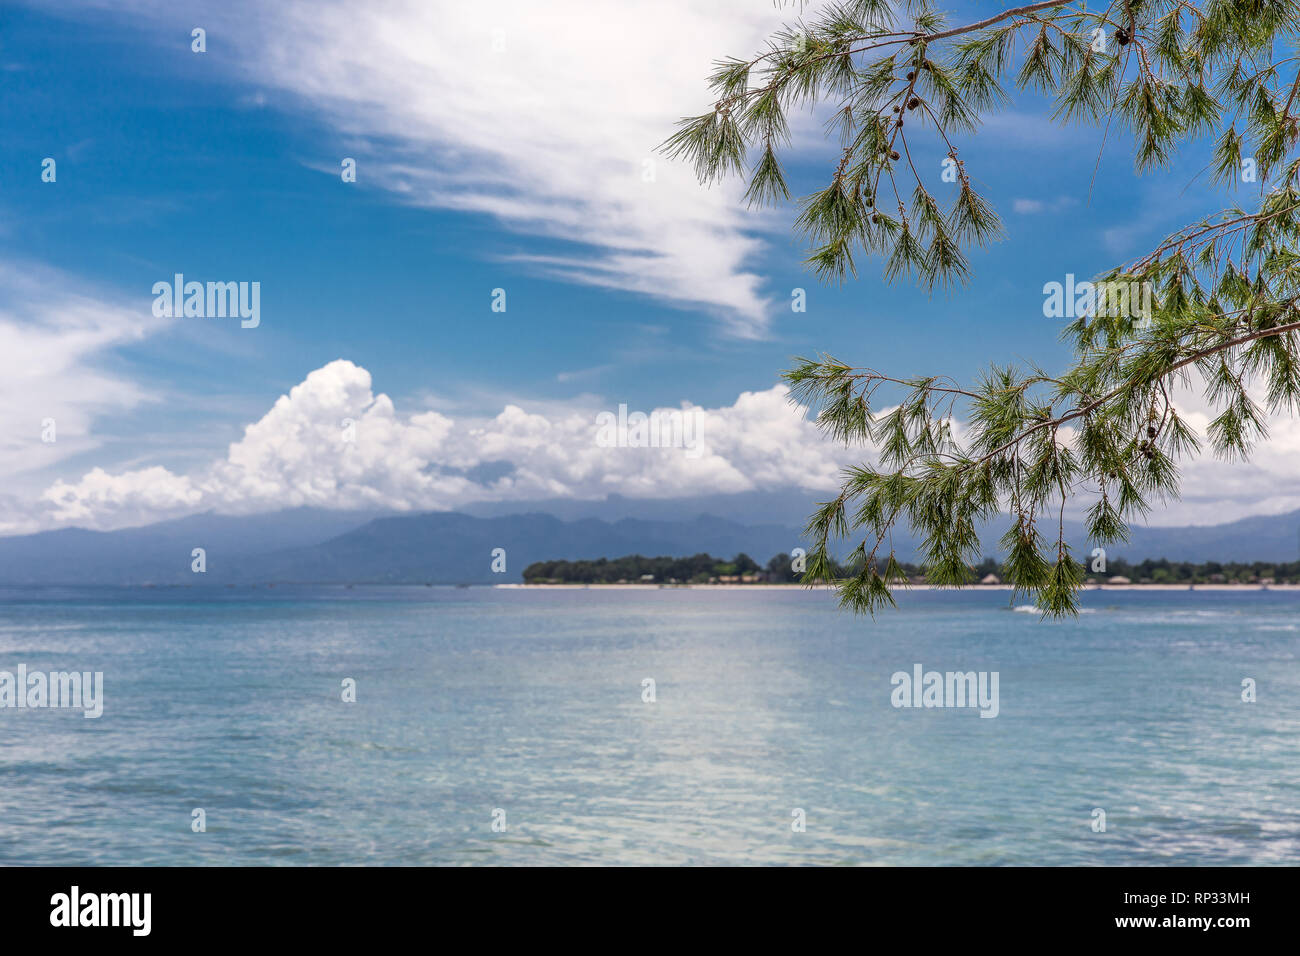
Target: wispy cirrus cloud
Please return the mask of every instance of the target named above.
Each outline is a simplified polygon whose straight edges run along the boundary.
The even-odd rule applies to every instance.
[[[240,0],[221,6],[157,0],[125,0],[111,9],[151,19],[172,37],[187,37],[194,23],[204,23],[211,57],[219,55],[263,103],[313,116],[338,134],[339,156],[317,164],[336,173],[344,154],[358,160],[358,186],[388,189],[403,202],[491,216],[524,238],[517,262],[566,281],[622,290],[708,311],[737,337],[762,337],[768,327],[770,304],[753,262],[764,248],[760,221],[739,202],[739,184],[701,188],[690,169],[655,152],[680,117],[708,109],[705,76],[716,58],[728,52],[749,53],[791,12],[752,1],[593,0],[498,0],[470,4],[416,0],[284,0],[273,5]],[[530,250],[527,236],[564,242],[558,253],[553,242]],[[70,8],[105,5],[68,0]]]
[[[150,315],[143,297],[140,306],[123,301],[120,295],[92,289],[60,271],[29,262],[0,261],[0,476],[7,480],[51,466],[100,445],[91,424],[98,418],[134,408],[158,397],[123,374],[110,369],[108,359],[115,349],[142,341],[161,324]]]

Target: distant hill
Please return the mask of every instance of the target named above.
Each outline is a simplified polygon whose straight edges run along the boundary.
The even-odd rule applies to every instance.
[[[1250,517],[1222,525],[1169,528],[1134,528],[1130,543],[1109,548],[1109,552],[1133,561],[1166,558],[1172,561],[1294,561],[1300,558],[1300,510],[1273,516]]]
[[[635,553],[682,556],[704,551],[731,556],[743,551],[760,561],[800,545],[796,531],[777,525],[748,526],[703,515],[687,521],[624,520],[610,523],[593,519],[565,522],[544,513],[482,518],[451,512],[375,517],[371,514],[300,509],[265,515],[241,516],[201,515],[144,527],[105,532],[68,529],[0,539],[0,584],[137,585],[219,585],[229,583],[497,583],[519,581],[527,564],[551,558],[579,559]],[[492,551],[498,547],[506,550],[506,573],[491,571]],[[206,573],[191,572],[191,551],[205,548]]]
[[[238,575],[240,580],[389,582],[394,583],[487,583],[518,582],[526,565],[550,558],[590,558],[629,553],[684,555],[708,550],[730,556],[742,551],[765,560],[773,554],[797,547],[800,541],[792,530],[773,525],[748,527],[704,515],[692,521],[666,522],[627,520],[611,523],[590,519],[566,523],[550,515],[531,514],[482,519],[449,511],[378,519],[318,545],[276,552],[245,564]],[[506,573],[491,572],[492,552],[498,547],[506,551]]]
[[[526,509],[501,503],[468,506],[464,512],[489,518],[521,510],[544,512],[568,520],[592,517],[605,520],[630,517],[667,521],[680,514],[708,514],[746,525],[758,520],[796,529],[803,528],[815,502],[825,497],[814,492],[786,491],[700,496],[687,499],[655,500],[630,499],[615,495],[598,502],[555,500],[534,502]],[[1108,553],[1134,561],[1164,558],[1174,561],[1290,561],[1300,559],[1300,511],[1272,516],[1253,517],[1219,525],[1151,528],[1134,527],[1131,543],[1109,547]],[[981,528],[986,556],[1002,557],[996,545],[1006,523],[998,520]],[[894,542],[900,560],[917,560],[916,541],[905,529],[895,529]],[[1077,555],[1090,550],[1082,524],[1067,522],[1067,535]]]
[[[266,583],[518,583],[524,568],[535,561],[633,555],[683,557],[703,552],[730,558],[743,551],[760,563],[806,543],[795,522],[750,523],[704,514],[688,519],[625,518],[612,521],[585,516],[567,521],[545,513],[477,516],[454,512],[399,514],[300,509],[248,516],[205,514],[107,533],[74,528],[0,539],[0,584],[127,585],[212,585]],[[1147,558],[1181,561],[1291,561],[1300,558],[1300,513],[1250,518],[1218,526],[1134,529],[1131,544],[1108,548],[1110,556],[1137,562]],[[915,542],[899,531],[894,540],[899,560],[916,561]],[[1076,555],[1083,560],[1090,550],[1080,526],[1067,528]],[[207,573],[191,572],[191,551],[198,546],[206,550]],[[490,567],[494,548],[506,549],[506,574],[493,574]],[[986,528],[987,555],[995,557],[999,526]],[[656,512],[673,514],[664,504]]]
[[[1146,559],[1195,562],[1217,562],[1291,561],[1300,560],[1300,510],[1275,516],[1253,517],[1213,526],[1155,527],[1131,527],[1129,543],[1107,545],[1108,558],[1124,558],[1135,563]],[[985,556],[1004,558],[997,542],[1009,523],[1005,519],[987,523],[979,529]],[[1095,546],[1088,542],[1083,524],[1067,521],[1065,526],[1067,539],[1076,557],[1083,561]],[[895,530],[894,541],[899,560],[917,561],[917,540],[905,531]],[[1042,532],[1049,537],[1055,535],[1055,522]]]
[[[190,553],[196,546],[207,550],[208,565],[229,568],[268,551],[315,544],[367,523],[383,512],[341,511],[298,508],[250,516],[236,516],[205,513],[139,527],[105,532],[71,528],[26,535],[0,538],[0,584],[116,584],[154,582],[191,583],[200,576],[190,573]]]

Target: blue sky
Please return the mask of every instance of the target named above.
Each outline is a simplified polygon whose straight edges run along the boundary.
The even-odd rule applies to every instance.
[[[52,312],[36,319],[56,328],[58,296],[74,292],[102,301],[136,329],[112,334],[47,377],[51,394],[67,394],[88,368],[137,393],[133,399],[80,398],[63,449],[10,455],[10,531],[67,522],[105,526],[223,504],[209,494],[165,496],[151,508],[134,482],[131,506],[84,488],[74,514],[33,505],[55,481],[73,484],[94,467],[111,476],[158,466],[170,479],[206,470],[292,387],[339,358],[369,373],[374,393],[391,395],[399,419],[431,410],[464,423],[491,420],[512,404],[547,418],[628,406],[731,408],[742,393],[770,391],[792,355],[823,352],[902,375],[943,372],[967,380],[990,362],[1024,357],[1059,366],[1058,322],[1042,317],[1043,282],[1088,276],[1142,251],[1177,226],[1224,204],[1226,196],[1195,177],[1207,154],[1192,148],[1168,171],[1136,177],[1126,139],[1113,130],[1088,197],[1102,131],[1051,124],[1044,103],[1023,96],[960,146],[969,173],[1002,214],[1008,238],[973,257],[972,283],[946,294],[881,281],[879,261],[861,260],[858,281],[825,287],[801,266],[802,248],[789,231],[793,208],[752,214],[725,189],[703,190],[659,156],[654,183],[643,182],[643,163],[686,107],[704,108],[709,57],[746,53],[781,16],[762,0],[679,6],[686,40],[662,55],[674,5],[630,3],[617,14],[581,3],[557,3],[538,29],[516,3],[487,4],[475,10],[385,3],[352,30],[345,7],[210,5],[56,3],[4,9],[0,61],[8,93],[0,102],[6,141],[0,156],[0,255],[15,275],[46,274]],[[259,280],[262,324],[247,331],[226,320],[148,321],[152,284],[177,272],[198,280]],[[621,470],[594,484],[551,475],[535,461],[527,495],[549,487],[559,496],[616,491],[680,494],[724,471],[621,484]],[[818,186],[834,161],[813,117],[798,128],[789,171],[797,194]],[[586,89],[567,49],[614,39],[635,69]],[[841,454],[828,452],[804,481],[776,467],[768,481],[824,486]],[[454,507],[466,490],[403,501],[391,488],[374,502]],[[462,86],[450,70],[474,43],[483,50],[463,62],[485,81]],[[942,196],[938,146],[917,155]],[[640,255],[668,263],[640,278],[626,261]],[[343,156],[358,158],[358,183],[343,183],[337,171]],[[472,467],[466,450],[420,467]],[[207,53],[191,52],[190,29],[206,23]],[[763,464],[743,455],[726,461],[731,471],[758,472]],[[792,288],[807,288],[807,312],[789,310]],[[57,160],[57,183],[40,181],[41,159]],[[507,312],[490,311],[492,289],[507,290]],[[956,4],[972,20],[995,5]],[[519,111],[520,91],[537,91],[537,102]],[[362,495],[313,502],[345,507]],[[18,418],[44,418],[36,400]],[[1250,506],[1279,507],[1261,492]],[[743,490],[720,476],[717,490]]]

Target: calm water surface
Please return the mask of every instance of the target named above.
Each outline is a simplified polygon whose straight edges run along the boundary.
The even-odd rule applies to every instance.
[[[88,721],[78,711],[0,709],[0,864],[760,864],[1295,864],[1300,857],[1300,595],[1275,592],[1112,592],[1087,594],[1079,619],[1055,624],[1008,608],[1006,592],[914,593],[874,621],[841,613],[826,593],[801,591],[536,591],[416,588],[230,590],[0,590],[0,669],[104,671],[105,715]],[[973,709],[894,709],[890,675],[918,663],[928,669],[1000,672],[1000,715],[986,720]],[[191,833],[191,810],[206,810],[207,833]],[[341,680],[357,681],[357,703],[341,702]],[[1241,681],[1257,681],[1258,702],[1242,703]],[[1093,808],[1106,810],[1106,833],[1091,831]],[[806,811],[807,832],[791,832],[793,809]],[[656,681],[657,702],[642,702],[644,678]],[[506,832],[491,830],[496,808],[506,811]]]

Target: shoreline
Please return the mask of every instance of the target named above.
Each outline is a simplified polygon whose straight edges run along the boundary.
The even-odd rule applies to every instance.
[[[634,583],[619,584],[551,583],[540,584],[504,583],[489,586],[500,589],[539,590],[553,589],[568,590],[594,589],[611,590],[715,590],[738,591],[763,590],[797,590],[804,591],[835,590],[833,585],[821,584],[809,586],[798,584],[678,584]],[[1085,592],[1112,591],[1271,591],[1300,592],[1300,584],[1277,584],[1271,585],[1214,583],[1191,586],[1184,584],[1167,584],[1085,585],[1081,590]],[[960,588],[922,584],[894,585],[897,591],[1011,591],[1013,586],[1007,584],[991,585],[975,584]]]

